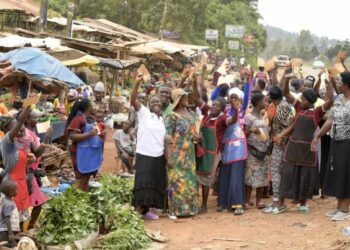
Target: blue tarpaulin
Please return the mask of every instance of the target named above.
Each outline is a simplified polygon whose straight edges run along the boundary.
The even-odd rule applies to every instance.
[[[76,75],[55,58],[37,48],[21,48],[9,52],[4,54],[0,56],[0,61],[9,60],[15,70],[21,70],[32,76],[42,79],[48,78],[55,79],[66,82],[68,84],[75,87],[85,84]]]

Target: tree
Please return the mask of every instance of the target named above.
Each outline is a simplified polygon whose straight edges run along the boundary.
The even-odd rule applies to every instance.
[[[318,52],[317,46],[313,46],[310,52],[311,52],[312,59],[313,58],[314,58],[318,56],[319,54],[319,50]]]
[[[260,17],[257,8],[257,0],[169,0],[168,10],[164,22],[164,29],[172,31],[176,31],[180,33],[184,42],[190,42],[199,44],[204,42],[204,34],[206,27],[220,30],[220,38],[224,37],[225,24],[235,24],[245,26],[246,33],[256,36],[258,49],[263,49],[266,45],[266,32],[264,28],[258,21]],[[104,18],[136,30],[157,33],[159,32],[160,24],[165,3],[166,0],[79,0],[79,5],[76,9],[76,18],[82,18],[86,17],[93,18]],[[67,10],[67,0],[49,0],[49,8],[66,16]]]

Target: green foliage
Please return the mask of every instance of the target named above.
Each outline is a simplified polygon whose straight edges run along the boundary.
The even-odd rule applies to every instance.
[[[40,242],[46,245],[57,245],[70,243],[88,236],[92,232],[96,230],[98,226],[95,214],[95,210],[90,203],[90,194],[81,191],[75,188],[68,188],[65,193],[58,197],[53,198],[44,205],[41,217],[41,226],[38,232],[37,237]]]

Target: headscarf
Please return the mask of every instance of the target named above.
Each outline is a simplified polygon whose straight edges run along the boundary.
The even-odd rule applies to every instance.
[[[318,97],[318,96],[315,90],[313,89],[307,89],[303,91],[302,94],[305,98],[306,99],[311,103],[313,104],[317,101]]]
[[[237,98],[243,99],[244,95],[244,92],[237,87],[233,87],[235,88],[231,88],[229,91],[229,96],[233,95],[231,94],[235,94],[239,97]]]
[[[97,82],[94,88],[94,90],[100,92],[104,92],[105,90],[104,84],[101,82]]]

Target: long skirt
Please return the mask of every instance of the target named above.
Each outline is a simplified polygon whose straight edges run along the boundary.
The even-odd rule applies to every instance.
[[[218,206],[223,207],[229,209],[237,207],[243,207],[245,203],[244,181],[245,169],[245,161],[240,161],[227,165],[221,164],[219,171],[219,185],[218,202]]]
[[[266,187],[269,186],[268,173],[268,159],[266,156],[264,160],[262,160],[262,161],[253,156],[251,153],[248,153],[248,157],[246,162],[245,175],[245,184],[254,188]]]
[[[165,209],[166,189],[166,162],[164,156],[156,157],[152,157],[139,154],[136,154],[136,168],[134,185],[133,194],[133,201],[132,203],[134,207],[139,207],[144,206],[157,208],[161,209]]]
[[[281,175],[280,194],[280,198],[292,199],[298,201],[309,199],[312,199],[313,194],[315,190],[319,189],[319,172],[317,167],[307,166],[294,165],[283,163]]]
[[[328,161],[331,140],[329,135],[324,135],[321,139],[321,153],[320,172],[320,186],[323,190],[326,172]]]
[[[349,152],[350,144],[350,139],[345,140],[341,141],[336,141],[332,139],[331,142],[331,148],[325,177],[324,188],[325,194],[327,195],[336,197],[338,199],[350,199],[350,156]],[[333,164],[331,164],[331,157],[333,160]]]

